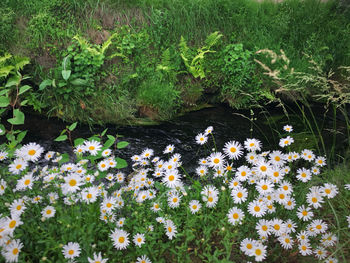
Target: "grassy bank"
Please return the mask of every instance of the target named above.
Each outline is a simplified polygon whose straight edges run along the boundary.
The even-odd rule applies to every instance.
[[[53,1],[30,0],[26,1],[6,0],[0,3],[0,47],[2,54],[9,53],[30,58],[31,63],[23,69],[23,73],[29,74],[32,78],[23,83],[34,87],[25,97],[31,107],[51,115],[55,115],[69,121],[98,122],[102,123],[131,121],[137,117],[147,117],[153,119],[168,119],[185,109],[196,108],[201,104],[225,102],[236,108],[247,108],[288,96],[285,91],[282,95],[275,90],[290,84],[302,84],[294,72],[309,74],[316,79],[321,75],[327,79],[343,81],[339,67],[350,65],[350,12],[348,6],[338,1],[321,2],[313,0],[301,1],[287,1],[277,4],[270,2],[215,0],[195,1],[185,0],[153,1],[149,0],[117,1],[110,0],[92,1],[75,0]],[[267,74],[266,69],[260,66],[256,60],[267,66],[272,61],[263,54],[255,52],[267,48],[281,57],[269,67],[274,72],[279,71],[278,81]],[[302,91],[290,86],[292,91],[304,94],[309,89],[317,90],[319,83],[310,82],[301,85]],[[315,72],[310,61],[316,62],[321,71]],[[316,100],[311,92],[306,99]],[[4,83],[9,79],[6,75],[0,80]],[[332,92],[328,91],[316,92],[317,95]],[[8,60],[4,67],[14,63]],[[335,75],[328,75],[335,70]]]

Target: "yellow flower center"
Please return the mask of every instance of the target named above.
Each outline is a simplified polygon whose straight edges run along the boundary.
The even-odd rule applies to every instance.
[[[192,207],[193,209],[197,209],[197,205],[193,205]]]
[[[90,146],[89,149],[91,151],[95,150],[95,146]]]
[[[238,198],[242,198],[243,197],[243,193],[242,192],[238,192],[237,195]]]
[[[315,197],[313,197],[312,200],[313,203],[315,203],[319,200]]]
[[[268,188],[268,186],[267,185],[263,185],[262,188],[263,190],[267,190]]]
[[[263,231],[267,231],[268,227],[265,225],[263,225],[262,228]]]
[[[9,228],[14,228],[15,227],[17,222],[15,221],[17,220],[12,220],[9,224]]]
[[[21,169],[22,165],[20,164],[19,164],[15,167],[17,170]]]
[[[78,183],[77,182],[75,179],[71,179],[69,182],[69,185],[73,187],[74,186]]]
[[[230,150],[230,152],[235,153],[237,151],[235,147],[231,147]]]
[[[29,185],[30,183],[30,179],[27,179],[24,181],[24,185]]]
[[[125,239],[125,237],[119,237],[118,241],[120,242],[118,243],[124,243]]]
[[[261,168],[261,171],[265,172],[267,169],[267,167],[265,166],[261,166],[260,170]]]
[[[216,158],[212,161],[216,164],[217,164],[221,161],[217,158]]]
[[[233,216],[234,219],[238,219],[239,217],[238,213],[234,213]]]
[[[278,231],[280,228],[281,227],[277,224],[275,224],[274,227],[274,229]]]
[[[14,254],[12,255],[17,255],[19,253],[19,249],[18,248],[14,248],[12,252]]]
[[[252,247],[252,244],[248,243],[246,246],[247,249],[252,249],[253,245]]]
[[[109,209],[110,207],[111,209],[112,205],[111,203],[107,203],[106,205]]]
[[[275,161],[280,161],[281,160],[279,156],[276,156],[275,159]]]
[[[259,206],[255,206],[254,209],[255,212],[259,212],[260,211],[260,207]]]
[[[208,202],[213,202],[213,197],[210,196],[208,199]]]
[[[31,156],[35,155],[36,151],[33,149],[32,149],[28,151],[28,154]]]
[[[175,176],[174,175],[170,175],[169,177],[169,181],[173,181],[175,178]]]
[[[50,209],[46,211],[46,214],[50,215],[52,212]]]
[[[263,252],[259,249],[256,249],[255,252],[256,255],[260,256],[262,253]]]

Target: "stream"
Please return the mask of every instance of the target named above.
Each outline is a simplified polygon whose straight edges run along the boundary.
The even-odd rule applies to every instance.
[[[181,154],[183,166],[188,172],[193,172],[199,158],[205,156],[200,149],[204,147],[195,143],[195,136],[205,130],[209,125],[214,127],[213,133],[215,140],[215,146],[211,138],[207,148],[216,146],[219,152],[227,141],[234,140],[243,143],[246,138],[255,138],[261,140],[263,147],[263,151],[277,149],[279,140],[278,132],[286,136],[282,129],[284,125],[291,124],[298,136],[304,139],[307,134],[306,129],[299,115],[289,111],[288,119],[281,107],[273,107],[263,110],[262,109],[237,111],[223,105],[187,113],[170,121],[164,122],[159,125],[149,126],[116,126],[106,125],[106,127],[94,126],[91,131],[87,125],[79,125],[72,133],[72,138],[88,138],[95,134],[101,133],[104,129],[108,128],[107,134],[125,136],[119,139],[130,143],[126,148],[117,150],[116,156],[124,159],[130,164],[130,157],[136,154],[140,154],[146,147],[154,150],[156,156],[163,156],[163,151],[167,145],[172,144],[176,147],[174,152]],[[53,141],[68,124],[56,118],[47,118],[43,116],[26,114],[26,123],[18,128],[28,131],[23,143],[36,142],[40,144],[47,150],[72,153],[72,149],[68,141],[58,142]],[[323,119],[322,108],[316,108],[315,112],[322,122],[322,132],[325,138],[331,139],[333,121],[329,116]],[[339,149],[348,148],[338,138]],[[340,128],[345,125],[338,120],[337,124]],[[131,171],[130,165],[123,171]]]

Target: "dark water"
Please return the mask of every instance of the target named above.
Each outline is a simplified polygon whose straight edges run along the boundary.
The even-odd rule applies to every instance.
[[[116,151],[115,155],[125,159],[130,163],[130,157],[135,154],[139,154],[146,148],[150,148],[155,151],[155,155],[162,156],[163,151],[168,144],[175,144],[175,152],[180,153],[182,157],[183,166],[190,171],[193,171],[197,161],[203,154],[203,148],[195,143],[195,136],[199,133],[203,132],[209,126],[213,126],[214,130],[215,143],[220,152],[225,142],[232,140],[236,140],[243,143],[246,138],[258,138],[263,144],[263,150],[269,150],[278,148],[279,137],[278,132],[283,133],[282,129],[285,124],[292,124],[296,133],[303,133],[307,129],[300,116],[290,111],[288,119],[281,107],[273,107],[263,110],[259,109],[252,111],[234,111],[230,108],[223,106],[214,107],[188,113],[171,121],[154,126],[128,126],[120,127],[107,125],[106,127],[95,126],[92,131],[88,126],[80,125],[72,132],[73,139],[78,138],[88,138],[95,134],[101,133],[107,127],[108,129],[107,134],[115,135],[117,134],[125,136],[119,140],[124,140],[130,143],[126,148]],[[29,130],[24,143],[35,141],[43,146],[47,150],[52,150],[60,152],[68,152],[72,153],[72,149],[68,141],[62,142],[53,141],[68,124],[56,119],[48,119],[42,116],[30,115],[26,114],[26,124],[19,128]],[[333,124],[333,120],[328,115],[325,119],[321,108],[315,109],[325,138],[331,138]],[[338,138],[338,143],[340,148],[345,147],[343,142]],[[338,119],[337,124],[340,128],[343,124]],[[215,145],[211,142],[207,145],[211,148]]]

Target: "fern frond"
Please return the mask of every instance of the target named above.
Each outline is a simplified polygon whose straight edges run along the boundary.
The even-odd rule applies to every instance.
[[[217,31],[212,33],[206,38],[205,43],[207,45],[205,45],[207,49],[209,49],[216,44],[223,35],[221,34]]]

